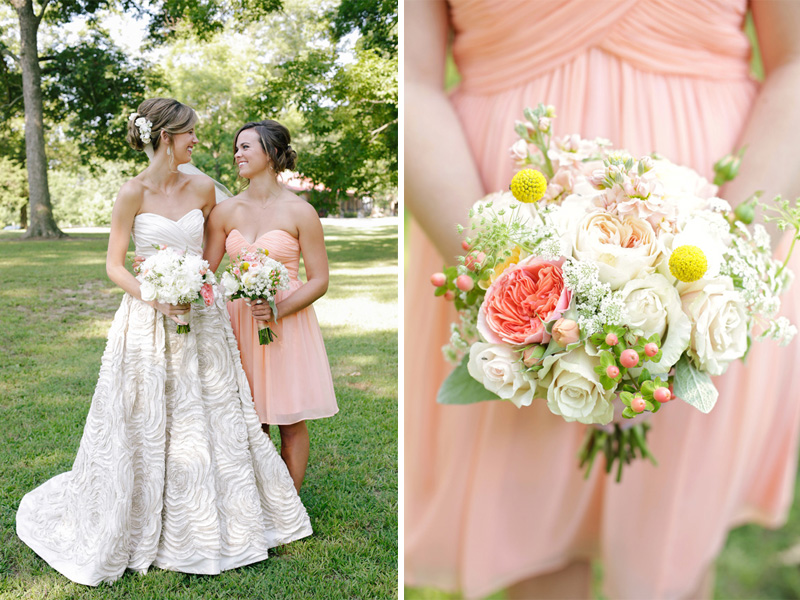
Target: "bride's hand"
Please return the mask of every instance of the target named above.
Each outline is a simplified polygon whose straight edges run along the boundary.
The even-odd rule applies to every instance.
[[[149,304],[158,311],[174,321],[177,325],[186,325],[187,321],[180,320],[180,315],[187,313],[190,309],[190,304],[179,304],[175,305],[171,304],[163,303],[153,300],[147,304]]]
[[[255,320],[268,322],[273,320],[273,313],[268,303],[261,300],[256,300],[250,303],[252,316]]]

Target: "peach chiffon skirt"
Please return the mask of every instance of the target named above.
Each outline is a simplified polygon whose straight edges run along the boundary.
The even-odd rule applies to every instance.
[[[330,368],[320,328],[312,306],[282,318],[271,325],[278,338],[267,345],[259,345],[258,324],[252,317],[250,308],[242,298],[228,303],[228,310],[240,352],[243,367],[251,387],[256,410],[262,423],[277,425],[293,424],[301,421],[332,416],[338,412]],[[230,232],[226,241],[226,251],[233,258],[243,249],[268,248],[270,257],[284,264],[290,274],[290,289],[278,292],[276,299],[278,303],[304,285],[298,277],[300,250],[299,241],[286,231],[273,230],[264,234],[252,244],[248,243],[237,229]]]
[[[642,461],[626,469],[621,485],[606,477],[600,463],[587,481],[577,466],[577,453],[586,428],[550,414],[544,402],[520,410],[509,403],[493,402],[467,406],[441,406],[434,403],[437,389],[450,370],[439,349],[449,341],[449,324],[456,318],[451,304],[433,295],[429,274],[442,269],[442,259],[417,227],[412,224],[410,256],[406,271],[404,412],[405,416],[405,584],[433,586],[479,597],[529,577],[560,569],[576,559],[602,559],[605,591],[611,598],[678,598],[692,591],[723,545],[728,528],[749,521],[777,528],[787,519],[796,471],[800,398],[788,391],[800,389],[800,342],[780,349],[773,342],[755,342],[746,366],[736,363],[716,382],[721,400],[707,416],[681,402],[671,403],[653,419],[649,441],[659,466]],[[513,172],[507,150],[515,139],[513,126],[525,107],[541,102],[556,106],[555,134],[579,133],[585,137],[603,136],[635,153],[657,152],[710,176],[713,162],[734,148],[758,87],[747,75],[748,44],[741,31],[744,1],[683,3],[663,0],[608,2],[474,2],[452,2],[451,16],[456,33],[453,52],[464,80],[452,99],[488,192],[506,188]],[[800,292],[795,288],[785,299],[783,312],[797,324],[800,316]],[[465,198],[464,215],[453,215],[454,221],[463,221],[472,199]],[[777,252],[786,254],[788,238]]]

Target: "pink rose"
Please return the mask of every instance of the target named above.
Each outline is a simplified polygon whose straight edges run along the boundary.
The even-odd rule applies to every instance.
[[[543,324],[559,318],[571,302],[571,292],[565,288],[561,268],[563,260],[547,261],[532,256],[518,264],[507,268],[488,289],[484,301],[479,310],[477,327],[480,333],[489,343],[504,343],[514,345],[549,343],[550,337]]]
[[[209,283],[205,283],[202,287],[200,292],[206,306],[210,306],[214,301],[213,286]]]
[[[580,338],[580,331],[578,325],[574,320],[561,318],[556,321],[551,330],[552,337],[560,347],[567,347],[569,344],[577,342]]]

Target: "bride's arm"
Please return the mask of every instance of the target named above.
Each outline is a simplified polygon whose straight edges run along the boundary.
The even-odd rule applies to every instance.
[[[443,88],[446,50],[449,27],[448,4],[441,0],[419,0],[405,3],[405,69],[404,160],[405,166],[404,201],[416,220],[436,246],[446,263],[454,263],[455,256],[463,252],[455,225],[466,220],[466,212],[471,205],[485,194],[483,186],[458,118]]]
[[[133,182],[128,182],[122,186],[113,207],[106,263],[107,275],[113,282],[133,297],[142,301],[139,282],[125,267],[127,251],[135,217],[141,205],[142,198],[141,193]],[[165,304],[154,301],[148,301],[149,305],[178,322],[177,316],[188,311],[188,305],[175,305]]]
[[[734,203],[740,202],[757,190],[764,190],[763,200],[769,200],[779,193],[792,201],[800,195],[800,154],[797,149],[800,126],[800,111],[798,101],[800,90],[800,17],[800,1],[752,0],[752,10],[765,71],[765,80],[754,103],[740,142],[747,147],[738,177],[726,186],[723,195]]]
[[[134,219],[141,205],[141,193],[133,182],[127,182],[120,190],[113,206],[106,263],[107,276],[118,286],[133,297],[141,300],[139,281],[126,269],[125,262]]]

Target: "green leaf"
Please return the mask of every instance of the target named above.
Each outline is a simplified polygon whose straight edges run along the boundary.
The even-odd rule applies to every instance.
[[[684,353],[676,365],[673,389],[676,396],[706,414],[712,410],[718,398],[718,392],[714,386],[709,375],[696,369]]]
[[[635,417],[637,413],[636,413],[629,407],[627,407],[623,410],[622,415],[624,417],[630,419]]]
[[[638,378],[638,382],[640,386],[644,384],[645,382],[650,381],[651,381],[651,376],[648,370],[643,368]],[[643,353],[639,355],[642,357]]]
[[[630,406],[631,402],[633,398],[633,394],[629,392],[625,391],[621,391],[619,395],[620,399],[626,406]]]
[[[435,296],[438,297],[443,296],[447,291],[447,286],[445,285],[446,286],[441,286],[436,288],[435,292]]]
[[[616,361],[613,353],[608,351],[604,351],[600,353],[600,363],[603,368],[607,368],[609,366],[615,365]]]
[[[498,396],[489,391],[469,374],[467,366],[469,361],[469,355],[465,355],[462,361],[444,381],[437,394],[437,403],[444,404],[470,404],[483,401],[494,400],[500,400]]]

